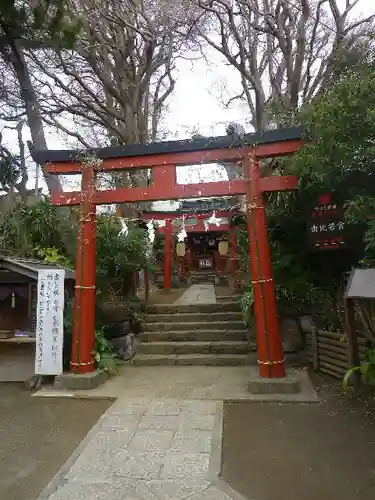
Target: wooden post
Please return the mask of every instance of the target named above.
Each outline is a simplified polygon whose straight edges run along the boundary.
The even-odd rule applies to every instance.
[[[252,282],[254,294],[254,306],[257,337],[259,370],[260,376],[270,378],[281,378],[285,376],[285,364],[280,333],[274,284],[272,276],[271,256],[266,224],[265,209],[260,183],[260,166],[253,149],[244,159],[248,182],[247,203],[247,215],[250,246],[250,260],[252,275]]]
[[[147,302],[149,298],[150,288],[150,275],[149,270],[150,269],[146,268],[144,270],[145,292],[145,299]]]
[[[312,359],[313,367],[314,371],[318,371],[320,363],[319,362],[319,356],[318,335],[318,330],[316,326],[317,325],[313,325],[311,330],[312,348]]]
[[[233,280],[233,291],[236,291],[238,287],[237,278],[237,240],[235,227],[231,229],[230,250],[231,269]]]
[[[95,191],[96,173],[92,167],[86,167],[82,173],[82,197],[80,205],[80,228],[77,241],[76,276],[72,349],[71,372],[81,374],[94,371],[94,363],[92,352],[94,346],[95,330],[95,284],[96,262],[96,206],[91,202]]]
[[[355,329],[355,311],[354,306],[353,299],[349,298],[344,298],[344,329],[348,345],[348,367],[351,368],[355,366],[359,366],[360,362],[360,358],[359,354],[357,337]],[[361,378],[359,373],[355,372],[353,377],[355,385],[359,385]]]
[[[213,255],[213,263],[215,274],[218,278],[221,276],[221,264],[219,252],[216,250],[214,250]]]
[[[164,245],[164,291],[169,291],[171,287],[172,263],[172,257],[173,233],[172,220],[167,220],[164,233],[165,240]]]
[[[188,246],[187,255],[187,266],[186,281],[189,286],[191,285],[191,277],[193,265],[192,252],[190,248]]]
[[[180,281],[183,281],[184,277],[184,263],[185,257],[179,256],[178,259],[179,275]]]
[[[188,263],[188,268],[189,274],[191,273],[193,266],[193,261],[192,252],[190,248],[188,248],[188,255],[187,259]]]

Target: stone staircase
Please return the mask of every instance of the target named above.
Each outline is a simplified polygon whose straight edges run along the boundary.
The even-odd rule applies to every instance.
[[[192,285],[197,284],[202,284],[207,283],[214,284],[215,280],[215,273],[211,270],[196,270],[191,272],[190,280]]]
[[[227,303],[233,304],[233,303],[237,304],[238,310],[240,310],[240,302],[242,295],[239,293],[231,293],[231,295],[230,296],[228,291],[228,295],[221,295],[223,296],[218,295],[216,296],[217,302],[217,303],[222,304],[229,304]]]
[[[248,333],[243,323],[239,304],[236,300],[212,304],[176,305],[157,305],[149,306],[144,326],[144,331],[140,336],[137,352],[131,363],[137,365],[233,365],[256,364],[257,358],[255,343],[247,341]]]

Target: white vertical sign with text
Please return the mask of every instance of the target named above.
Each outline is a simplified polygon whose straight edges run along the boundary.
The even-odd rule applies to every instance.
[[[65,286],[65,270],[57,269],[51,269],[38,270],[37,307],[36,342],[35,365],[35,373],[41,375],[60,375],[63,371],[63,321]]]

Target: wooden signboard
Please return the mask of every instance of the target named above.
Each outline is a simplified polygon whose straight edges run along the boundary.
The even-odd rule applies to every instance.
[[[213,267],[213,263],[212,259],[208,258],[204,259],[199,259],[199,268],[202,269],[210,269]]]
[[[62,373],[63,369],[63,322],[64,298],[65,270],[59,269],[42,269],[38,271],[37,308],[36,345],[35,370],[35,374],[44,375],[58,375]]]
[[[345,235],[345,231],[344,210],[343,206],[336,203],[331,200],[331,194],[320,196],[318,202],[312,209],[310,218],[308,222],[309,244],[313,250],[333,250],[342,248],[346,246]]]

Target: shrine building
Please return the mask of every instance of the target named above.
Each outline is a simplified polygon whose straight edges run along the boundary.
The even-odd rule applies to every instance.
[[[145,221],[153,220],[159,233],[163,235],[169,226],[172,231],[172,268],[182,281],[187,281],[193,276],[198,276],[202,279],[228,278],[231,274],[234,280],[237,269],[237,251],[236,228],[233,224],[233,219],[239,212],[240,206],[237,198],[231,197],[225,197],[220,199],[207,199],[183,200],[176,203],[164,202],[154,203],[150,210],[142,212],[141,219]],[[162,272],[164,254],[157,259],[158,270]]]

